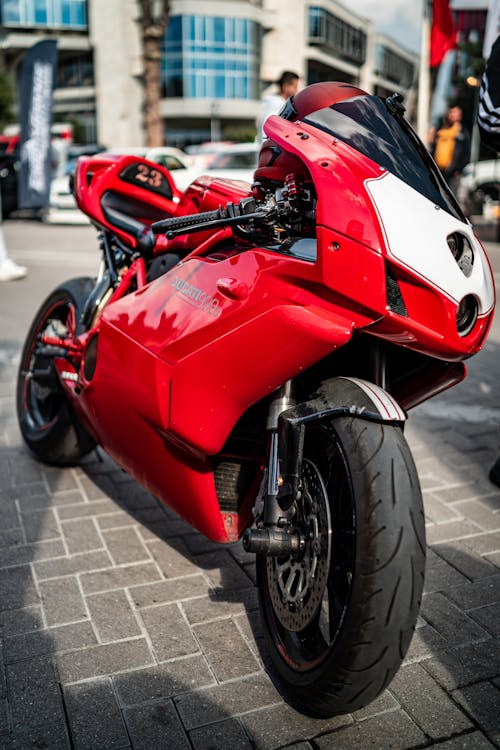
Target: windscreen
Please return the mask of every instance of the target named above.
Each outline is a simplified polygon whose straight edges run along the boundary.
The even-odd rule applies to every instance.
[[[396,176],[433,202],[461,221],[465,219],[457,203],[433,161],[412,129],[401,116],[392,114],[383,100],[378,97],[366,95],[343,101],[312,113],[303,119],[304,122],[319,128],[346,143]]]

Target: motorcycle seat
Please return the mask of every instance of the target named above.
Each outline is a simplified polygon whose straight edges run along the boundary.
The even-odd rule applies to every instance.
[[[141,253],[148,254],[150,253],[155,243],[155,238],[148,223],[143,222],[131,215],[131,213],[138,214],[151,221],[157,220],[164,217],[164,214],[159,215],[158,211],[152,211],[150,206],[145,204],[137,205],[137,201],[133,202],[134,206],[129,204],[132,203],[123,196],[108,190],[101,198],[101,205],[103,213],[106,219],[111,225],[133,237],[136,242],[137,248]]]

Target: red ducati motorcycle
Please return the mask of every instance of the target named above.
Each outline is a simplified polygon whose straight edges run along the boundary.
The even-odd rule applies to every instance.
[[[494,310],[494,285],[486,254],[423,145],[405,120],[400,96],[383,100],[346,84],[321,83],[305,88],[268,121],[254,184],[202,177],[180,195],[166,169],[134,156],[81,157],[75,175],[75,199],[99,231],[103,259],[96,278],[76,278],[58,287],[41,306],[26,339],[18,377],[17,406],[23,438],[37,457],[50,464],[71,465],[99,444],[133,477],[211,540],[227,544],[242,538],[245,549],[256,554],[257,581],[269,672],[285,700],[308,715],[322,717],[354,711],[370,702],[391,682],[409,646],[421,600],[425,560],[424,516],[418,478],[403,432],[408,409],[464,379],[464,359],[481,349]]]

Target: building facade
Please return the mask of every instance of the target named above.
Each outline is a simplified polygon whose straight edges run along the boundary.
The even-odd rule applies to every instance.
[[[19,68],[26,50],[41,39],[58,37],[58,70],[54,106],[55,114],[80,122],[83,137],[90,141],[96,137],[95,108],[95,86],[93,50],[89,34],[87,4],[86,0],[0,0],[0,61],[16,83]]]
[[[336,0],[219,0],[218,4],[207,0],[172,0],[169,23],[162,51],[162,113],[167,143],[181,146],[202,141],[223,139],[252,140],[263,91],[270,88],[285,68],[298,72],[304,85],[322,80],[340,80],[354,83],[368,91],[383,95],[397,91],[405,95],[416,85],[417,57],[389,38],[374,33],[372,23]],[[140,145],[143,141],[142,104],[142,62],[137,16],[137,0],[0,0],[0,52],[5,66],[14,78],[26,49],[41,38],[57,37],[59,53],[57,87],[54,100],[54,117],[76,122],[79,140],[98,141],[107,147]]]

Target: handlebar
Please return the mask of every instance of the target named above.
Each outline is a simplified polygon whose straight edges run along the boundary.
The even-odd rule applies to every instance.
[[[172,231],[177,231],[189,227],[226,218],[226,213],[220,206],[217,210],[201,213],[170,218],[154,222],[151,227],[154,234],[156,235],[165,233],[168,234]]]
[[[253,222],[269,220],[275,213],[275,208],[262,205],[258,209],[254,198],[246,198],[236,204],[228,203],[224,210],[220,205],[217,210],[171,218],[152,223],[151,230],[155,235],[165,233],[169,240],[180,235],[227,226],[249,224]]]

